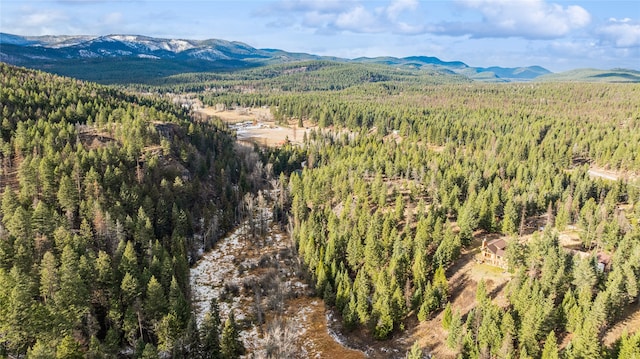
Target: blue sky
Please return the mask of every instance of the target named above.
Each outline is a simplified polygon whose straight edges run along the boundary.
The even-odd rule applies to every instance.
[[[447,61],[460,60],[472,66],[516,66],[541,65],[555,72],[576,68],[591,67],[606,69],[617,67],[640,69],[640,0],[619,1],[593,0],[569,1],[522,0],[462,0],[440,1],[405,0],[239,0],[235,1],[205,0],[193,1],[163,0],[0,0],[0,32],[22,35],[78,35],[137,34],[150,36],[195,39],[217,38],[244,42],[258,48],[276,48],[285,50],[351,58],[363,56],[407,56],[418,55],[435,56]]]

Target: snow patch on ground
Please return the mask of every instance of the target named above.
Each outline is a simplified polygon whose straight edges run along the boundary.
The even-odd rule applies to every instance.
[[[329,334],[336,342],[345,347],[349,347],[346,340],[341,334],[334,330],[335,324],[339,322],[337,318],[335,318],[333,311],[329,310],[326,313],[327,329]]]
[[[193,295],[193,303],[196,315],[197,323],[201,324],[205,314],[210,310],[210,302],[212,298],[220,298],[226,283],[230,284],[235,282],[234,278],[238,278],[238,271],[234,261],[237,251],[244,248],[245,243],[241,243],[240,238],[243,232],[243,226],[241,226],[225,238],[218,242],[216,246],[202,257],[190,271],[190,279]],[[222,316],[227,317],[231,309],[238,309],[239,298],[234,298],[233,305],[220,301],[220,307]],[[235,313],[238,320],[242,317],[246,317],[245,313],[238,311]]]
[[[137,56],[138,58],[155,59],[160,59],[160,57],[152,55],[142,54],[138,54]]]
[[[82,49],[84,50],[82,50],[79,51],[80,56],[84,58],[94,58],[99,57],[99,55],[91,51]]]
[[[269,340],[273,341],[275,336],[290,344],[297,343],[295,358],[322,357],[325,349],[321,341],[306,337],[315,333],[318,317],[318,311],[324,312],[324,304],[319,300],[309,298],[309,286],[300,279],[296,270],[298,261],[288,236],[282,233],[277,224],[272,223],[273,213],[268,203],[264,208],[256,208],[252,221],[246,220],[233,231],[216,243],[209,251],[204,253],[201,258],[190,271],[193,307],[198,325],[202,323],[205,315],[210,309],[211,298],[217,298],[219,304],[221,317],[224,322],[232,310],[241,329],[240,336],[247,350],[247,357],[265,358]],[[284,301],[281,313],[272,307],[274,285]],[[260,327],[257,322],[256,288],[260,290],[260,303],[265,321]],[[266,230],[263,236],[251,236],[251,222],[256,228],[252,232],[260,232],[260,226]],[[332,338],[339,344],[344,345],[344,341],[340,335],[329,330]],[[283,325],[287,330],[271,332],[275,325]],[[271,193],[264,193],[265,197],[276,197]]]
[[[264,267],[260,267],[262,256],[270,260],[276,257],[279,250],[287,247],[282,234],[276,232],[276,227],[272,222],[273,213],[270,208],[258,208],[255,212],[253,223],[259,227],[261,219],[267,230],[265,236],[260,238],[251,238],[250,222],[246,220],[233,231],[216,243],[211,250],[203,254],[200,259],[190,271],[189,278],[191,285],[193,307],[198,325],[202,323],[206,313],[209,312],[211,299],[216,298],[219,304],[221,317],[224,322],[229,314],[233,310],[237,322],[244,329],[239,333],[248,352],[255,352],[261,345],[260,332],[256,320],[256,308],[253,290],[254,283],[260,282],[262,276],[272,268],[268,262]],[[267,302],[267,298],[262,298],[262,307]],[[297,288],[304,288],[303,283],[298,283]]]

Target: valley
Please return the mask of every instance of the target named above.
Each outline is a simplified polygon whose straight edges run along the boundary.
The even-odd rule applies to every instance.
[[[299,61],[244,65],[231,69],[137,75],[124,82],[87,64],[112,87],[1,64],[0,182],[4,185],[0,210],[0,301],[0,355],[11,358],[62,357],[191,358],[326,358],[457,358],[633,358],[640,343],[637,318],[640,282],[640,87],[633,83],[532,82],[494,83],[475,81],[464,63],[439,61],[438,65],[465,68],[457,72],[431,66],[437,59],[426,57],[344,60],[300,57]],[[239,43],[181,43],[113,37],[72,39],[71,51],[108,44],[156,55],[224,46],[231,52],[257,53]],[[99,64],[122,71],[105,57]]]
[[[330,335],[326,317],[329,313],[322,300],[313,297],[313,292],[305,282],[303,273],[298,260],[295,256],[295,246],[287,234],[272,222],[272,214],[267,207],[257,207],[254,219],[249,219],[223,238],[200,259],[189,273],[196,318],[201,323],[211,300],[217,298],[220,304],[220,313],[224,318],[233,310],[240,325],[242,339],[249,355],[258,358],[273,356],[295,358],[336,356],[342,358],[364,358],[362,353],[345,347]],[[263,233],[252,235],[251,222],[263,227]]]

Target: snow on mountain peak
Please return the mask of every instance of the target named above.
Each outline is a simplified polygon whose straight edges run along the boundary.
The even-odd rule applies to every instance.
[[[195,48],[196,46],[185,40],[181,40],[178,39],[174,40],[170,40],[169,43],[171,45],[174,52],[180,52]]]
[[[191,41],[176,39],[165,39],[155,38],[133,35],[110,35],[108,38],[121,42],[130,47],[150,51],[155,51],[162,50],[177,53],[197,47]]]
[[[138,42],[138,36],[132,35],[111,35],[107,37],[122,42]]]

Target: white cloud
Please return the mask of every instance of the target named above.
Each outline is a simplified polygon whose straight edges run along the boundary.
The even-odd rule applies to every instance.
[[[548,3],[543,0],[459,0],[458,4],[464,9],[480,12],[482,20],[478,22],[458,22],[438,24],[433,31],[453,35],[469,35],[476,38],[487,37],[520,37],[530,39],[549,39],[562,37],[577,29],[587,26],[591,21],[591,15],[584,8],[575,5],[565,6],[553,3]]]
[[[541,52],[547,54],[552,62],[556,62],[560,67],[561,70],[565,70],[584,67],[592,67],[604,69],[617,68],[626,68],[638,70],[638,59],[640,56],[640,47],[630,48],[617,48],[593,39],[586,39],[575,41],[555,41],[551,42],[545,47],[541,49]]]
[[[324,13],[339,13],[348,9],[349,9],[354,1],[350,0],[283,0],[262,9],[256,12],[257,15],[274,15],[279,16],[286,15],[290,12],[301,13],[311,12]]]
[[[105,25],[117,25],[122,23],[123,18],[124,18],[122,13],[118,12],[112,12],[108,14],[107,14],[103,17],[102,22]]]
[[[284,0],[258,11],[254,15],[276,17],[276,21],[271,24],[289,24],[293,27],[298,26],[312,29],[320,33],[331,34],[339,32],[366,33],[400,33],[411,34],[424,32],[422,25],[409,24],[402,16],[406,13],[417,9],[420,5],[418,0],[391,0],[386,4],[374,2],[382,6],[373,7],[373,2],[361,0]]]
[[[630,47],[640,47],[640,23],[634,22],[628,18],[620,19],[610,18],[608,24],[600,27],[595,32],[602,37],[604,41],[612,43],[617,47],[623,48]]]
[[[575,30],[586,27],[591,21],[591,15],[583,7],[575,5],[564,6],[542,0],[457,0],[456,4],[469,13],[481,15],[478,21],[429,23],[418,15],[422,3],[418,0],[388,0],[384,2],[373,2],[362,0],[282,0],[255,14],[266,16],[275,17],[278,24],[288,23],[305,28],[309,28],[324,33],[348,32],[360,33],[435,34],[457,36],[469,36],[475,38],[494,38],[519,37],[529,39],[553,39],[565,36]]]
[[[34,12],[26,14],[22,17],[21,21],[25,26],[32,27],[42,27],[49,26],[53,24],[68,20],[68,17],[63,13],[59,11],[43,11],[39,12]]]
[[[362,6],[358,6],[349,10],[349,11],[338,14],[333,23],[339,30],[347,30],[355,32],[379,32],[380,28],[379,19],[371,12],[367,10]]]
[[[609,17],[609,22],[618,23],[627,23],[632,21],[631,18],[625,17],[627,18],[619,19],[611,17],[610,19]]]
[[[334,15],[324,13],[317,11],[311,11],[304,14],[303,22],[309,26],[315,28],[319,28],[325,26],[333,20]]]
[[[53,9],[39,8],[31,6],[21,6],[15,10],[12,16],[1,19],[2,25],[1,31],[18,34],[41,35],[45,35],[55,33],[59,33],[59,29],[65,29],[69,27],[71,17],[65,12]]]
[[[415,10],[419,5],[418,0],[393,0],[390,5],[386,9],[386,11],[388,18],[393,20],[397,19],[400,14],[405,11]]]

